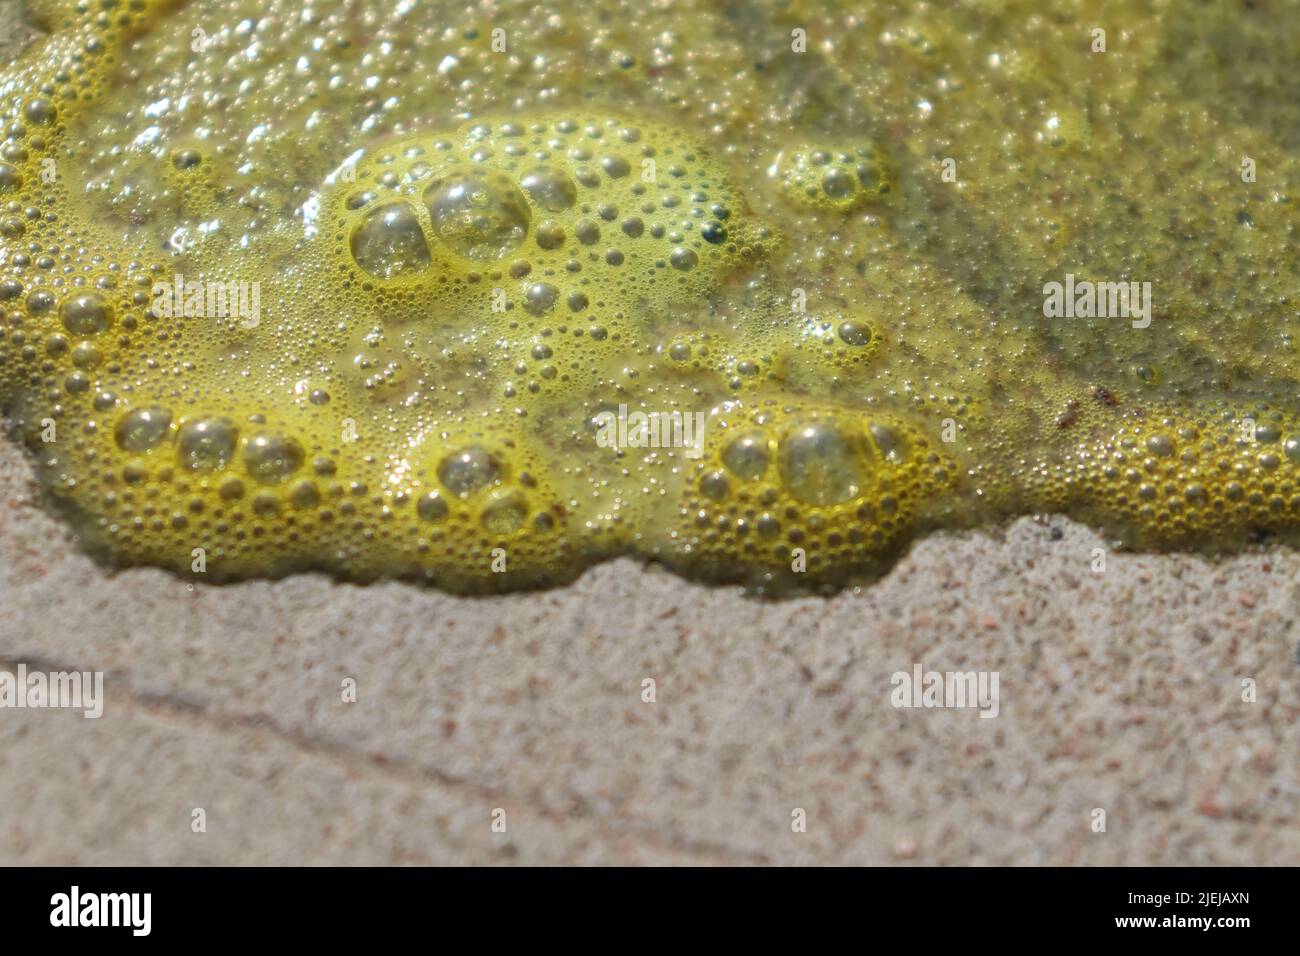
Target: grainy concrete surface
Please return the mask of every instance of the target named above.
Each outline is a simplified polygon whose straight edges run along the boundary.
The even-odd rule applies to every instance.
[[[1021,520],[1003,532],[922,541],[884,580],[861,592],[767,604],[618,560],[555,592],[472,600],[396,583],[357,588],[314,575],[222,587],[192,585],[150,568],[108,575],[78,550],[65,527],[41,510],[24,456],[7,441],[0,448],[0,670],[104,670],[106,712],[96,721],[69,710],[0,710],[0,863],[551,863],[1300,864],[1300,665],[1297,660],[1300,554],[1278,548],[1216,563],[1189,556],[1109,555],[1104,574],[1090,571],[1096,534],[1070,522]],[[890,676],[913,668],[999,672],[1001,713],[892,707]],[[191,832],[193,809],[206,811],[207,832]],[[792,832],[793,809],[807,812],[807,832]],[[656,702],[641,701],[643,679],[656,680]],[[1106,810],[1106,832],[1092,832],[1093,809]],[[346,677],[357,681],[356,703],[341,700]],[[1244,677],[1256,681],[1257,701],[1242,701]],[[505,810],[506,833],[492,832],[494,809]]]
[[[473,600],[394,583],[360,588],[310,576],[225,587],[194,586],[152,569],[107,575],[77,549],[66,528],[39,509],[29,467],[14,445],[0,440],[0,671],[90,669],[106,672],[105,715],[94,721],[68,710],[0,710],[0,864],[571,863],[1300,864],[1300,627],[1300,553],[1277,548],[1213,564],[1191,556],[1109,555],[1104,574],[1090,570],[1097,535],[1065,520],[1019,521],[1004,533],[927,539],[873,588],[832,598],[763,603],[623,560],[601,566],[561,591]],[[983,720],[972,710],[894,709],[890,676],[918,664],[937,671],[998,671],[1001,713]],[[11,32],[13,3],[0,3],[0,55]],[[794,808],[806,811],[807,832],[791,832]],[[342,701],[343,679],[357,681],[356,703]],[[1255,680],[1256,702],[1242,701],[1242,678]],[[644,679],[656,681],[656,702],[641,701]],[[191,830],[194,809],[206,812],[206,833]],[[1094,809],[1106,810],[1106,832],[1092,831]],[[505,810],[506,833],[492,832],[495,809]]]

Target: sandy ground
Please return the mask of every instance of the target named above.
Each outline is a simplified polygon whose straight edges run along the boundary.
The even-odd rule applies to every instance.
[[[598,567],[564,590],[473,600],[400,584],[351,587],[314,575],[224,587],[193,585],[147,568],[109,576],[79,551],[66,528],[43,512],[22,453],[0,439],[0,671],[103,670],[105,713],[96,721],[71,710],[0,709],[0,864],[577,863],[1300,864],[1300,628],[1300,554],[1278,548],[1214,564],[1191,556],[1108,555],[1105,573],[1092,572],[1095,533],[1061,519],[1019,521],[1003,533],[922,541],[883,581],[861,592],[767,604],[624,560]],[[985,720],[973,709],[895,709],[891,674],[925,670],[998,672],[999,716]],[[0,3],[0,48],[12,34],[12,3]],[[1255,701],[1242,700],[1244,678],[1254,680]],[[655,702],[643,701],[643,681],[655,681]],[[356,682],[356,702],[343,700],[347,679]]]
[[[105,671],[105,713],[97,721],[70,710],[0,709],[0,864],[433,863],[1300,864],[1300,664],[1295,612],[1300,600],[1300,553],[1276,549],[1213,564],[1191,556],[1109,555],[1104,574],[1091,571],[1096,534],[1064,520],[1020,520],[1003,533],[924,540],[883,580],[862,592],[773,603],[697,585],[627,560],[606,564],[556,592],[470,600],[397,583],[357,588],[314,575],[222,587],[192,585],[151,568],[108,575],[79,551],[66,528],[43,512],[24,456],[7,441],[0,448],[0,669]],[[920,663],[926,670],[999,672],[999,715],[987,720],[972,709],[895,709],[891,675]],[[1243,701],[1243,677],[1255,681],[1256,701]],[[344,702],[344,679],[356,680],[356,702]],[[655,702],[643,701],[643,680],[655,680]],[[1105,832],[1094,832],[1095,809],[1105,810]],[[795,832],[796,808],[806,814],[806,832]],[[207,830],[193,832],[199,807]]]

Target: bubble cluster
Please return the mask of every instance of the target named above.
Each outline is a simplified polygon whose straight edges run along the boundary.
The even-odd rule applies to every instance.
[[[866,418],[849,406],[759,396],[747,401],[730,401],[712,411],[701,458],[690,466],[677,534],[693,539],[697,558],[720,563],[740,558],[772,588],[797,587],[801,574],[826,583],[840,583],[866,570],[883,568],[911,537],[930,497],[951,492],[956,475],[953,459],[913,424],[882,414]],[[671,564],[690,567],[680,556],[662,555]]]
[[[591,316],[602,304],[631,304],[641,297],[663,304],[700,299],[716,286],[719,275],[763,258],[778,242],[773,227],[746,215],[747,204],[698,144],[662,124],[577,113],[546,116],[527,123],[478,119],[447,135],[424,135],[390,144],[356,166],[354,185],[325,199],[323,212],[337,221],[352,262],[369,277],[388,281],[407,277],[427,291],[422,273],[479,275],[476,269],[496,269],[479,280],[492,280],[507,296],[498,309],[519,307],[535,319]],[[459,295],[475,300],[452,307],[474,313],[485,297],[482,289],[462,285]]]
[[[844,147],[804,146],[781,152],[770,169],[770,175],[777,180],[783,192],[796,202],[815,208],[839,211],[847,211],[866,203],[878,202],[887,197],[894,187],[893,176],[886,156],[876,145],[869,143]]]

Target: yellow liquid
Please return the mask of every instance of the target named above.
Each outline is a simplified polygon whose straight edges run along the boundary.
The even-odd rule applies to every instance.
[[[1223,550],[1300,530],[1296,220],[1300,14],[1295,3],[593,3],[553,8],[402,2],[102,2],[34,4],[33,22],[45,31],[4,74],[6,133],[0,168],[0,397],[48,492],[90,548],[116,564],[149,563],[219,580],[319,568],[347,578],[417,577],[452,590],[482,591],[555,584],[612,555],[636,554],[708,580],[740,580],[759,591],[835,587],[879,573],[919,534],[1051,510],[1089,521],[1128,546]]]

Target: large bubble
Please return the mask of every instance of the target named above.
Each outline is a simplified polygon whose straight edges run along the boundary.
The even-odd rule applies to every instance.
[[[800,501],[815,505],[834,505],[853,499],[859,494],[866,478],[864,458],[834,424],[823,422],[814,422],[791,430],[785,434],[780,445],[779,465],[782,482],[793,497]]]
[[[231,422],[222,418],[204,418],[184,423],[179,430],[177,438],[178,457],[181,464],[189,470],[204,471],[219,469],[228,463],[234,452],[238,432]]]
[[[403,202],[392,202],[372,210],[353,231],[350,242],[352,255],[359,266],[370,274],[382,278],[390,278],[403,273],[420,272],[430,264],[429,249],[416,215],[409,205]]]
[[[524,174],[519,182],[541,208],[551,212],[560,212],[572,207],[576,200],[576,187],[572,180],[564,171],[554,167],[542,165],[535,167]]]
[[[467,174],[448,177],[432,184],[423,194],[436,236],[454,251],[470,259],[488,261],[498,259],[522,244],[529,228],[530,216],[527,200],[516,185],[506,175],[480,167]]]

